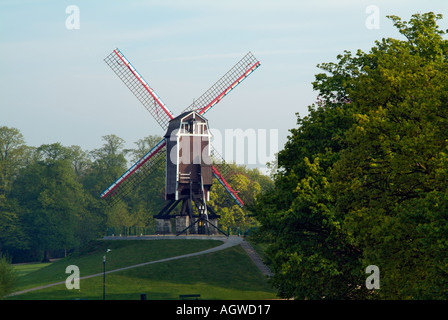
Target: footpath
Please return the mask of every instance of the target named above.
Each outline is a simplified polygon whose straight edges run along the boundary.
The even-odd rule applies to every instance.
[[[191,235],[185,236],[163,235],[157,236],[134,236],[128,237],[112,236],[104,237],[104,240],[122,240],[126,239],[133,240],[146,240],[169,239],[208,239],[225,241],[223,245],[207,250],[191,254],[170,258],[167,260],[172,260],[176,259],[183,258],[190,256],[203,254],[220,250],[239,244],[246,252],[251,259],[259,269],[263,275],[270,277],[272,273],[268,267],[264,264],[261,258],[249,242],[245,241],[244,238],[237,236],[232,236],[228,237],[222,236],[215,236]],[[137,266],[141,266],[147,264],[159,262],[164,262],[161,260],[158,261],[150,262],[142,264]],[[132,268],[136,266],[127,267],[128,268]],[[119,269],[119,271],[126,269]]]
[[[270,277],[273,275],[271,271],[264,263],[261,258],[251,245],[250,243],[246,241],[242,241],[240,244],[241,246],[259,269],[262,273],[264,275]]]
[[[225,241],[222,245],[202,251],[153,261],[107,271],[105,274],[108,274],[121,271],[139,267],[152,264],[164,262],[186,258],[210,253],[226,249],[227,248],[239,245],[246,251],[248,255],[264,275],[271,276],[269,269],[264,264],[259,256],[250,244],[241,237],[235,236],[231,236],[229,237],[217,237],[215,239]],[[181,239],[185,238],[192,239],[192,236],[180,237],[161,236],[145,237],[120,237],[105,237],[104,240],[138,240],[136,239],[145,240],[174,239]],[[24,290],[12,293],[8,296],[13,296],[25,293],[50,287],[65,284],[65,280],[60,282],[54,283]],[[80,280],[101,276],[103,276],[103,273],[88,275],[89,276],[80,277]],[[197,237],[198,239],[206,237]]]

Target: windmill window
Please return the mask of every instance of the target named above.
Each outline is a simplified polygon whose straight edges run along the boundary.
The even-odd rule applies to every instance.
[[[194,128],[194,134],[198,134],[202,135],[206,133],[206,124],[204,123],[195,123]]]
[[[186,134],[191,133],[189,134],[203,135],[207,133],[207,127],[206,123],[195,122],[191,123],[183,122],[181,124],[181,133]]]
[[[190,131],[190,124],[188,123],[183,123],[185,122],[181,123],[181,133],[189,133]]]

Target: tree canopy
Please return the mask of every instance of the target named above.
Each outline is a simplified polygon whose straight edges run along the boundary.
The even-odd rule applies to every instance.
[[[139,159],[162,138],[158,136],[147,136],[135,142],[135,148],[125,149],[125,141],[114,134],[104,136],[102,146],[96,150],[87,151],[78,146],[66,147],[59,143],[45,144],[38,147],[26,146],[24,138],[18,129],[4,126],[0,128],[0,253],[5,252],[16,262],[43,260],[49,260],[54,254],[60,255],[90,240],[106,235],[107,228],[120,229],[140,226],[149,232],[156,227],[153,215],[157,214],[164,205],[165,173],[164,163],[119,203],[113,207],[108,207],[99,194],[125,172],[129,165]],[[232,203],[222,186],[215,182],[212,191],[210,205],[222,217],[219,222],[221,228],[238,228],[245,229],[257,224],[246,207],[242,209]],[[270,178],[261,174],[256,170],[250,170],[244,167],[231,164],[233,169],[232,184],[248,204],[252,203],[255,195],[272,182]]]
[[[443,16],[430,13],[414,14],[408,22],[396,16],[388,16],[405,39],[400,40],[389,38],[376,42],[369,52],[358,51],[354,54],[348,51],[337,56],[337,62],[318,65],[324,72],[317,75],[313,87],[319,94],[318,102],[309,107],[309,114],[302,118],[298,115],[298,128],[292,129],[284,149],[278,154],[278,168],[275,178],[275,188],[259,197],[256,206],[257,217],[261,224],[260,235],[270,243],[269,255],[275,274],[272,280],[282,297],[305,299],[347,299],[372,298],[395,299],[446,299],[448,295],[448,212],[447,208],[448,78],[448,41],[443,38],[446,32],[440,29],[437,23]],[[365,270],[370,264],[379,267],[381,286],[379,290],[367,290],[365,283],[367,276]]]

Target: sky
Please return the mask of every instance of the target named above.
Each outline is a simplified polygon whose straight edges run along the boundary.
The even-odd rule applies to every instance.
[[[302,117],[307,115],[309,105],[316,101],[317,93],[312,88],[312,83],[319,72],[318,64],[337,61],[336,56],[347,50],[355,53],[358,49],[368,52],[376,40],[389,37],[403,39],[386,15],[397,15],[407,22],[412,14],[432,11],[447,17],[438,23],[444,30],[448,29],[448,2],[444,0],[413,1],[389,0],[320,0],[308,1],[286,0],[227,0],[103,1],[71,1],[0,0],[0,126],[19,128],[27,145],[36,146],[58,142],[65,146],[77,145],[88,151],[102,147],[104,135],[114,134],[125,140],[127,148],[133,148],[136,141],[150,135],[163,135],[162,130],[148,112],[102,60],[118,47],[175,115],[180,112],[205,91],[250,50],[260,62],[261,66],[207,114],[210,126],[225,139],[225,131],[252,130],[258,133],[257,140],[265,131],[267,141],[275,141],[273,148],[265,147],[268,156],[281,149],[288,138],[289,130],[297,126],[297,112]],[[252,166],[263,167],[265,158],[261,156]]]

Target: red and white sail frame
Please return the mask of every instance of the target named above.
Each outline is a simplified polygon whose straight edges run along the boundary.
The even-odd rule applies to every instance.
[[[120,50],[117,47],[110,55],[105,58],[106,62],[144,106],[156,120],[163,129],[167,129],[169,121],[174,118],[173,114]],[[198,114],[203,115],[218,103],[229,93],[260,66],[260,62],[249,52],[232,68],[191,105],[183,111],[195,110]],[[140,170],[151,170],[146,168],[153,168],[153,166],[148,166],[157,156],[166,145],[166,139],[164,138],[146,154],[131,167],[101,194],[101,198],[105,199],[116,195],[117,189]],[[239,198],[237,192],[231,188],[221,173],[213,166],[213,175],[220,183],[240,207],[244,205],[243,201]],[[214,153],[214,157],[218,157],[222,164],[226,164],[218,153]]]

